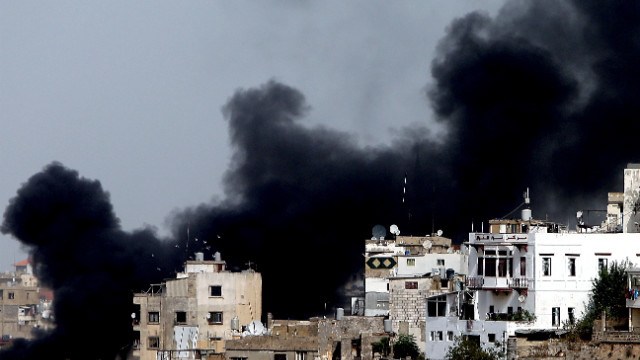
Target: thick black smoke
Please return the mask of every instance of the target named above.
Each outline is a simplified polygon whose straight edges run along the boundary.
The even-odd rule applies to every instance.
[[[475,12],[452,22],[432,64],[433,85],[427,91],[438,120],[448,128],[446,138],[434,142],[428,129],[420,125],[407,129],[386,145],[359,147],[350,135],[321,127],[312,129],[303,123],[309,107],[299,90],[273,81],[256,88],[236,91],[224,109],[234,150],[232,165],[225,177],[225,200],[188,209],[174,216],[174,239],[195,238],[189,250],[219,251],[232,266],[243,267],[250,260],[264,276],[264,309],[282,318],[312,316],[341,303],[337,290],[350,275],[363,269],[363,241],[374,224],[398,224],[404,234],[423,235],[440,228],[460,243],[472,224],[507,214],[520,200],[525,187],[532,187],[534,217],[564,221],[580,208],[604,207],[607,191],[620,191],[622,170],[627,162],[640,162],[638,109],[640,92],[640,3],[581,1],[570,2],[512,1],[494,18]],[[2,358],[109,358],[130,341],[131,292],[167,276],[182,262],[185,253],[169,254],[151,232],[123,233],[100,185],[54,163],[26,183],[6,211],[2,229],[31,247],[39,276],[56,291],[57,330],[30,343],[20,342]],[[406,203],[402,201],[404,173],[408,174]]]
[[[264,274],[265,308],[279,316],[304,316],[319,311],[325,301],[337,301],[335,290],[350,274],[362,268],[363,241],[374,224],[398,224],[405,234],[423,235],[440,228],[457,242],[464,240],[473,220],[477,223],[505,215],[522,200],[521,195],[527,186],[532,188],[534,216],[565,221],[580,208],[605,208],[606,191],[620,191],[623,165],[640,159],[635,139],[639,125],[634,119],[640,92],[636,57],[640,56],[638,4],[631,2],[567,2],[517,1],[507,3],[496,18],[476,12],[452,22],[432,64],[434,83],[427,93],[439,121],[447,125],[448,133],[444,141],[435,143],[419,125],[393,140],[390,146],[359,148],[348,135],[327,129],[306,127],[303,122],[309,107],[300,91],[272,81],[258,88],[238,91],[224,108],[235,153],[232,167],[226,175],[226,201],[185,210],[175,221],[175,235],[184,233],[188,223],[193,233],[208,240],[230,261],[237,264],[251,259]],[[407,203],[401,203],[404,172],[408,172]]]
[[[27,181],[11,201],[5,212],[1,231],[12,235],[28,247],[33,258],[36,273],[42,284],[52,289],[55,297],[54,308],[56,327],[53,332],[40,334],[35,341],[16,341],[12,347],[0,353],[1,359],[113,359],[118,353],[128,351],[132,342],[132,291],[146,288],[149,283],[161,281],[164,277],[172,275],[181,260],[166,250],[171,248],[162,244],[149,229],[130,233],[122,232],[107,194],[98,182],[79,177],[78,173],[68,169],[57,163],[53,163]]]

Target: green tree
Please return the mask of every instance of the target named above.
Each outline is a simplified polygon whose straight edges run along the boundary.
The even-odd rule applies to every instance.
[[[378,342],[374,343],[372,343],[372,349],[374,353],[379,353],[383,356],[387,356],[389,354],[390,350],[390,345],[389,338],[385,337],[382,337]]]
[[[487,347],[487,349],[483,349],[477,342],[464,337],[457,337],[454,344],[449,348],[445,358],[447,360],[497,360],[503,357],[503,353],[500,344],[496,343],[496,345]]]
[[[409,356],[413,359],[417,358],[420,352],[418,347],[414,340],[413,335],[405,334],[400,334],[397,341],[394,343],[393,348],[394,358],[399,358],[403,359]]]
[[[619,263],[614,261],[609,267],[605,267],[600,270],[597,278],[592,280],[592,292],[583,317],[574,325],[569,325],[568,328],[584,339],[591,339],[594,321],[600,318],[604,311],[609,318],[622,318],[628,316],[626,305],[626,301],[625,294],[627,290],[627,282],[626,271],[630,266],[629,262],[625,261]]]

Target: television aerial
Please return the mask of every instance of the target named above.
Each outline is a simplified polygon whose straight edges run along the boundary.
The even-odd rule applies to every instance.
[[[397,236],[398,235],[400,235],[400,231],[397,225],[394,224],[390,226],[390,233]]]
[[[386,230],[384,226],[377,224],[379,225],[375,225],[372,229],[372,234],[373,238],[383,240],[386,235]]]

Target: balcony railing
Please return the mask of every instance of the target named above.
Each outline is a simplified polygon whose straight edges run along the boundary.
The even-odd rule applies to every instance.
[[[473,277],[468,277],[466,280],[466,284],[467,288],[473,289],[494,288],[503,289],[501,288],[516,289],[529,289],[530,279],[521,277],[508,278],[498,277],[490,277],[477,276]]]
[[[482,288],[484,284],[484,277],[480,276],[475,276],[477,277],[467,277],[466,281],[466,285],[468,288],[475,289],[482,289]]]
[[[529,279],[521,277],[516,277],[512,278],[508,278],[508,284],[510,288],[519,289],[528,289],[529,287]]]

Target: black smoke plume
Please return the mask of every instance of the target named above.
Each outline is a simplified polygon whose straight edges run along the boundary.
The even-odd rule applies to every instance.
[[[220,252],[232,267],[244,268],[250,260],[264,276],[264,309],[280,317],[306,317],[342,303],[337,289],[363,266],[363,244],[374,224],[398,224],[403,234],[424,235],[441,228],[457,242],[463,241],[472,224],[507,214],[520,200],[525,187],[532,188],[534,217],[564,221],[580,208],[604,207],[607,191],[620,191],[624,164],[639,160],[638,132],[640,32],[640,3],[624,1],[597,2],[510,1],[494,19],[482,13],[472,13],[452,22],[432,64],[433,85],[426,91],[438,120],[447,127],[446,138],[434,140],[427,126],[419,124],[400,132],[385,145],[359,147],[350,135],[322,127],[310,128],[303,123],[310,108],[300,91],[274,81],[252,89],[236,91],[224,109],[235,155],[225,178],[225,197],[219,202],[199,205],[176,214],[173,221],[174,243],[186,238],[187,229],[194,239],[189,251]],[[57,330],[32,342],[19,342],[0,358],[109,358],[129,341],[131,292],[167,276],[184,260],[185,252],[170,253],[171,242],[162,243],[148,230],[132,233],[123,232],[100,185],[54,163],[28,181],[8,207],[2,229],[31,247],[37,271],[44,283],[56,290]],[[408,174],[406,202],[402,201],[404,173]],[[157,264],[169,264],[156,274]],[[97,326],[92,319],[107,319]]]
[[[127,353],[132,343],[132,290],[139,290],[172,274],[181,259],[167,251],[172,248],[162,244],[150,230],[140,230],[132,233],[122,232],[107,194],[98,181],[87,180],[58,163],[52,163],[41,172],[31,177],[21,188],[6,209],[1,231],[17,238],[29,249],[34,261],[35,272],[42,284],[54,291],[54,310],[56,325],[55,331],[40,333],[35,341],[15,341],[9,349],[0,352],[0,359],[113,359],[118,353]]]
[[[265,308],[279,316],[302,316],[315,313],[327,302],[339,301],[334,290],[363,265],[363,240],[371,236],[370,228],[377,223],[399,225],[404,234],[423,235],[441,228],[458,243],[465,240],[472,224],[508,214],[520,201],[526,187],[532,188],[534,216],[565,222],[580,208],[606,208],[606,191],[620,191],[622,170],[627,162],[638,161],[636,108],[639,82],[636,66],[640,43],[638,7],[634,2],[572,2],[515,1],[507,3],[495,18],[474,12],[452,22],[438,48],[438,55],[432,62],[433,85],[428,90],[428,99],[432,104],[438,121],[446,125],[447,136],[435,142],[424,125],[416,125],[392,139],[389,145],[358,147],[349,135],[320,127],[305,127],[304,119],[309,107],[300,91],[273,81],[258,88],[238,91],[224,108],[234,150],[233,164],[225,178],[226,200],[189,209],[176,217],[174,231],[177,237],[190,224],[191,232],[210,241],[231,263],[256,262],[264,275]],[[408,172],[407,203],[402,202],[404,172]]]

